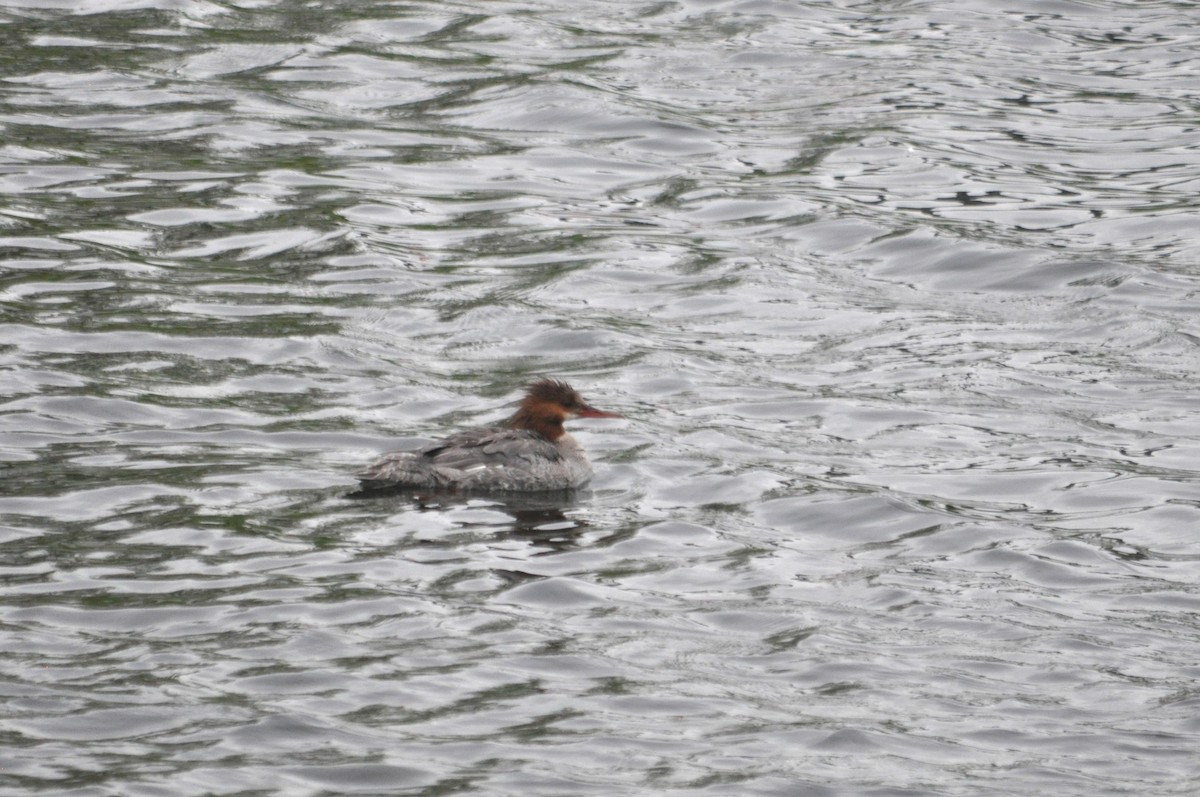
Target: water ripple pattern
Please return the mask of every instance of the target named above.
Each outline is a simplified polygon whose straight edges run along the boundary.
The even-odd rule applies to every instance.
[[[515,0],[387,3],[172,0],[8,0],[0,11],[0,573],[0,793],[70,795],[983,795],[1194,795],[1200,782],[1200,415],[1194,391],[1200,378],[1200,22],[1194,4],[1168,0],[858,1],[704,0]],[[565,498],[351,499],[352,472],[374,456],[505,415],[525,382],[546,375],[570,380],[592,401],[627,420],[575,424],[597,467],[591,491]]]

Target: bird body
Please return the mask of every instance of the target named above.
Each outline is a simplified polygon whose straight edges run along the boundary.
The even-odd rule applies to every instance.
[[[592,468],[582,448],[563,427],[563,422],[570,417],[612,418],[621,416],[592,408],[565,382],[545,379],[531,384],[516,413],[504,425],[463,430],[418,451],[387,454],[355,475],[367,490],[410,488],[452,492],[528,492],[574,489],[586,484],[592,476]]]

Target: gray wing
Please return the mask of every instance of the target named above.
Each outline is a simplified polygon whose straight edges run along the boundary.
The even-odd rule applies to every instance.
[[[481,427],[462,431],[420,451],[418,455],[428,460],[436,467],[462,469],[479,466],[502,465],[511,466],[515,464],[538,462],[560,462],[563,457],[559,447],[536,433],[526,430]]]

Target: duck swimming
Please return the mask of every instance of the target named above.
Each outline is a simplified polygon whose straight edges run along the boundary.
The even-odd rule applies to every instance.
[[[590,405],[567,382],[551,379],[543,379],[529,385],[517,410],[503,425],[466,429],[418,451],[389,453],[355,474],[364,490],[373,491],[389,489],[425,489],[443,492],[527,492],[565,490],[579,487],[591,480],[592,468],[582,448],[564,428],[564,422],[571,418],[620,418],[618,414],[598,410]]]

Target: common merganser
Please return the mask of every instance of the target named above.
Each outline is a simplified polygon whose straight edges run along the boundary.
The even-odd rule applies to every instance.
[[[579,487],[591,480],[592,468],[582,448],[564,428],[563,423],[568,418],[618,418],[622,416],[593,408],[567,383],[552,379],[543,379],[530,385],[515,414],[500,426],[467,429],[418,451],[389,453],[356,474],[364,490],[405,489],[424,489],[448,492],[524,492],[565,490]]]

